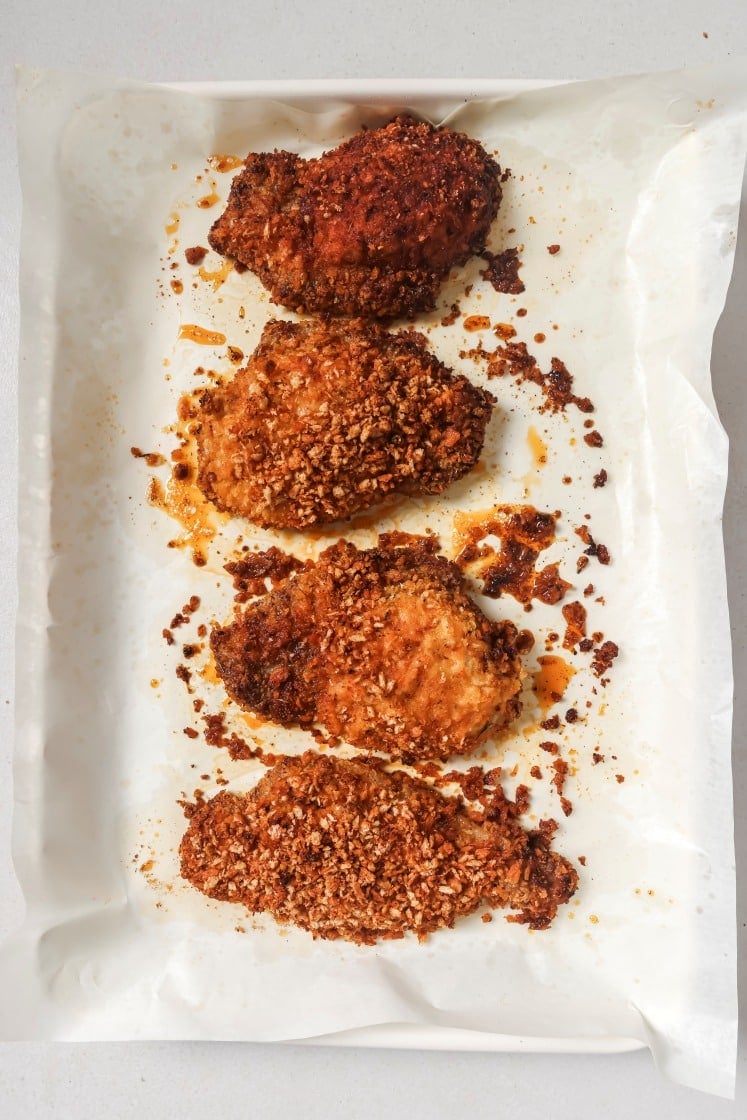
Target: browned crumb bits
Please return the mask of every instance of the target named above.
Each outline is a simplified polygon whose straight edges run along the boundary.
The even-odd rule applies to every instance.
[[[487,263],[487,268],[481,270],[480,275],[489,281],[496,291],[507,294],[519,294],[525,290],[525,286],[519,276],[519,270],[522,265],[518,248],[513,247],[496,254],[486,250],[481,256]]]
[[[185,252],[185,258],[188,264],[195,266],[201,264],[208,251],[207,249],[201,246],[194,246],[186,249]]]
[[[566,623],[566,627],[563,642],[563,648],[573,650],[586,635],[586,624],[587,614],[586,609],[579,601],[574,601],[562,606],[562,613]]]
[[[560,250],[560,244],[553,244],[548,246],[547,245],[547,250],[550,255],[556,255]]]

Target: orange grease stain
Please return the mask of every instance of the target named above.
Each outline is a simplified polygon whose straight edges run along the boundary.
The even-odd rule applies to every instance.
[[[220,197],[215,188],[215,184],[212,184],[210,193],[197,200],[197,206],[202,209],[210,208],[220,201]]]
[[[186,395],[180,402],[179,413],[182,422],[178,426],[177,433],[183,441],[183,446],[179,448],[179,456],[165,486],[157,477],[151,477],[147,494],[148,502],[178,522],[185,532],[168,542],[169,548],[191,549],[194,565],[201,567],[207,563],[208,549],[220,526],[229,520],[229,516],[217,510],[208,500],[196,484],[197,466],[197,451],[188,422],[192,412],[190,397]]]
[[[463,325],[465,330],[471,332],[486,330],[490,328],[491,324],[489,317],[480,315],[472,315],[464,319]]]
[[[534,675],[534,690],[543,713],[562,699],[569,684],[576,672],[575,668],[562,658],[555,655],[543,655],[538,658],[539,668]]]
[[[244,165],[244,160],[239,156],[214,154],[210,156],[208,162],[213,169],[220,173],[225,173],[239,168]]]
[[[225,281],[233,270],[234,265],[232,260],[225,259],[216,271],[211,271],[202,266],[198,270],[198,274],[202,280],[211,283],[215,292]]]
[[[179,338],[188,340],[201,345],[223,345],[226,341],[226,336],[220,332],[212,331],[195,324],[184,324],[180,327]]]

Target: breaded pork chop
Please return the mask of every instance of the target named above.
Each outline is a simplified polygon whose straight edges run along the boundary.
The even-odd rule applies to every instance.
[[[271,320],[247,365],[225,386],[207,389],[198,402],[198,484],[209,499],[220,508],[264,526],[303,528],[347,518],[378,503],[391,492],[439,494],[473,467],[480,456],[493,401],[492,395],[454,374],[430,352],[422,335],[410,331],[394,335],[377,325],[356,321],[309,321],[298,323]]]
[[[575,892],[578,876],[569,862],[551,850],[542,833],[527,833],[510,813],[476,824],[457,800],[404,773],[386,773],[367,763],[309,753],[280,761],[246,796],[225,791],[196,807],[180,847],[182,876],[210,898],[243,904],[252,912],[270,912],[279,922],[297,925],[318,937],[368,944],[414,932],[421,938],[484,905],[518,911],[517,919],[537,929],[547,928],[558,910]]]
[[[282,725],[321,726],[354,746],[408,760],[447,757],[472,752],[484,739],[513,720],[520,710],[520,637],[512,622],[489,620],[465,593],[462,574],[454,564],[435,552],[428,538],[396,548],[381,542],[377,548],[362,551],[344,540],[324,551],[313,566],[291,578],[237,615],[229,625],[212,630],[211,645],[218,671],[230,696],[242,707]]]
[[[256,273],[277,302],[295,310],[387,319],[409,317],[433,307],[441,283],[451,269],[482,250],[501,201],[501,169],[476,140],[402,115],[381,128],[362,130],[338,147],[308,161],[286,151],[249,155],[232,185],[227,208],[213,226],[207,239],[217,252],[232,257]]]

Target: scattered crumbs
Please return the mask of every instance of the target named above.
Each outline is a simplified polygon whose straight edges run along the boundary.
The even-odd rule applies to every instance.
[[[559,747],[557,743],[550,741],[544,741],[539,743],[539,747],[546,752],[553,755],[557,755],[559,752]]]
[[[625,779],[624,775],[617,773],[619,774],[615,774],[615,778],[618,783],[620,784],[624,783]]]
[[[162,465],[166,463],[166,459],[162,454],[154,452],[143,452],[140,448],[133,446],[130,450],[131,454],[134,458],[143,459],[149,467],[154,467]]]
[[[554,714],[554,715],[540,722],[540,727],[545,730],[556,730],[560,727],[561,721],[558,714]]]
[[[589,919],[590,923],[594,924],[598,924],[599,920],[598,916],[594,914],[590,914]]]
[[[539,344],[546,342],[546,336],[543,332],[538,332],[533,336],[535,342]]]
[[[595,589],[594,584],[590,583],[584,588],[583,593],[585,597],[589,597],[594,594]]]
[[[170,629],[164,628],[162,632],[162,635],[166,642],[170,646],[175,644],[175,639]]]
[[[188,727],[183,728],[184,735],[191,739],[197,739],[199,734],[197,730],[193,728],[188,726]]]
[[[592,757],[593,765],[597,765],[605,760],[605,756],[597,751],[594,751]]]
[[[483,923],[488,923],[492,922],[493,918],[491,913],[487,912],[482,915],[481,919]]]
[[[586,525],[582,525],[574,529],[575,532],[587,546],[584,551],[585,556],[596,557],[599,562],[604,565],[608,565],[611,560],[609,549],[604,544],[600,544],[595,541]],[[580,559],[577,563],[577,571],[581,571],[585,564],[580,567]]]
[[[593,659],[591,665],[592,671],[598,678],[602,678],[610,669],[614,660],[619,656],[619,648],[616,643],[608,640],[604,642],[593,651]]]
[[[180,664],[176,666],[175,673],[177,678],[183,681],[187,688],[188,692],[192,691],[190,684],[191,680],[191,671],[184,665]]]
[[[441,326],[446,327],[453,325],[459,317],[461,313],[460,303],[456,302],[451,305],[449,312],[440,321]]]
[[[589,446],[595,448],[599,448],[603,446],[603,436],[596,430],[592,430],[586,433],[583,438],[585,443]]]
[[[529,382],[538,386],[543,394],[544,400],[538,411],[563,412],[571,403],[581,412],[587,414],[594,411],[594,405],[588,397],[580,397],[573,392],[573,377],[563,362],[558,357],[552,357],[549,370],[544,373],[524,342],[507,342],[491,351],[484,349],[481,342],[476,348],[460,352],[460,357],[485,362],[488,379],[512,376],[519,383]]]
[[[521,506],[498,506],[488,513],[456,515],[457,540],[462,545],[456,558],[457,565],[483,581],[483,594],[498,599],[504,592],[527,606],[533,598],[549,605],[559,602],[571,585],[559,576],[559,563],[552,563],[537,571],[536,566],[539,554],[553,544],[558,513],[541,512],[531,505]],[[498,551],[485,540],[493,535],[501,544]]]
[[[566,711],[565,716],[566,722],[572,724],[578,721],[578,713],[575,708],[571,708]]]
[[[578,857],[578,861],[582,866],[586,866],[586,856],[582,855]]]
[[[553,244],[548,246],[547,245],[547,250],[550,255],[556,255],[560,250],[560,244]]]
[[[236,592],[235,600],[238,604],[246,602],[251,598],[260,597],[267,593],[269,587],[276,586],[295,572],[304,571],[308,565],[294,556],[279,549],[275,545],[266,550],[246,553],[241,560],[230,562],[224,565],[225,570],[233,577],[233,586]]]
[[[188,264],[196,266],[202,263],[208,251],[205,247],[199,246],[194,246],[186,249],[185,252],[185,257]]]
[[[527,309],[522,307],[522,308],[517,309],[516,313],[517,317],[525,317],[527,314]]]
[[[482,277],[488,280],[496,291],[506,294],[520,294],[526,289],[519,276],[519,270],[522,264],[517,247],[505,249],[502,253],[496,254],[486,250],[481,256],[487,263],[487,268],[479,272]]]
[[[604,468],[594,475],[593,484],[593,488],[601,488],[605,486],[608,480],[608,476],[607,472]]]
[[[566,626],[563,642],[563,647],[568,650],[573,650],[586,636],[586,623],[587,615],[586,608],[579,601],[574,601],[562,606],[562,613]]]
[[[539,765],[533,765],[530,770],[530,774],[533,778],[538,780],[542,779],[542,771]]]

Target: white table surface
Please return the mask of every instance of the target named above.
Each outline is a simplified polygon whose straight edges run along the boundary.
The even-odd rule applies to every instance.
[[[23,907],[10,862],[11,776],[15,588],[17,275],[20,205],[15,156],[13,67],[16,63],[113,73],[148,80],[367,77],[524,77],[579,78],[716,63],[734,55],[747,59],[747,3],[743,0],[471,0],[378,0],[316,1],[188,0],[5,0],[0,18],[0,528],[0,937],[19,923]],[[0,1045],[0,1116],[3,1120],[157,1118],[344,1118],[497,1117],[590,1120],[677,1115],[679,1120],[734,1118],[747,1116],[747,1029],[741,1031],[736,1102],[727,1102],[672,1085],[657,1073],[647,1051],[613,1056],[453,1053],[214,1043],[76,1044],[17,1043]],[[734,755],[742,1019],[747,1007],[747,438],[747,204],[742,217],[733,283],[712,351],[716,400],[731,439],[731,479],[726,501],[725,530],[737,685]]]

